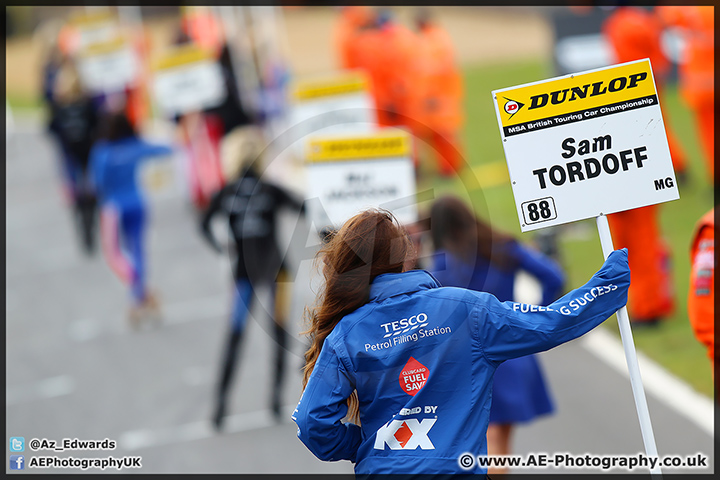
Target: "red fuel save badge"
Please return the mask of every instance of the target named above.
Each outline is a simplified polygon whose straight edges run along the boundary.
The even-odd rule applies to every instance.
[[[425,384],[429,375],[429,369],[412,357],[411,357],[403,368],[399,378],[399,383],[402,389],[409,395],[414,396]]]

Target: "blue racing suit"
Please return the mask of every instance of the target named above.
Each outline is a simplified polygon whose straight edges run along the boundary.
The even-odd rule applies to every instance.
[[[599,271],[584,285],[572,291],[546,307],[499,301],[492,294],[451,287],[441,287],[432,275],[422,270],[380,275],[372,282],[369,302],[343,318],[325,340],[311,376],[293,415],[298,428],[298,437],[318,459],[334,461],[345,459],[355,463],[355,474],[427,474],[462,473],[484,474],[486,470],[475,461],[470,468],[460,467],[459,458],[462,454],[487,455],[485,434],[488,424],[493,374],[498,366],[505,360],[546,350],[585,334],[626,304],[630,277],[626,249],[613,251]],[[342,421],[347,413],[346,400],[354,390],[358,393],[361,426]]]
[[[103,209],[114,208],[119,216],[121,240],[131,260],[132,271],[131,278],[133,299],[138,303],[144,300],[146,293],[145,276],[144,234],[147,214],[139,178],[139,166],[150,157],[166,155],[172,153],[170,146],[150,144],[135,136],[114,141],[101,140],[94,145],[90,154],[90,169],[94,184]]]

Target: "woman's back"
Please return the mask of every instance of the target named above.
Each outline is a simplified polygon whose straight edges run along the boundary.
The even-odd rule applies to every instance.
[[[494,370],[504,360],[545,350],[583,334],[610,316],[626,294],[629,272],[620,267],[626,254],[618,254],[589,282],[573,294],[582,295],[593,289],[610,293],[600,301],[586,303],[581,313],[568,308],[569,298],[564,297],[550,307],[540,309],[509,302],[502,303],[490,294],[455,288],[442,288],[432,275],[422,270],[380,275],[372,282],[369,302],[344,317],[327,337],[301,400],[293,416],[298,426],[298,436],[315,455],[324,460],[349,459],[356,462],[355,473],[461,473],[457,460],[463,452],[486,455],[485,435],[489,416],[491,381]],[[357,390],[362,427],[339,423],[348,412],[344,400]]]
[[[467,453],[486,455],[485,437],[491,400],[491,379],[496,366],[508,359],[545,350],[578,337],[601,323],[626,302],[629,279],[626,250],[612,252],[600,270],[587,283],[545,308],[502,301],[487,293],[441,286],[433,276],[422,270],[404,271],[407,260],[413,255],[410,238],[390,212],[370,209],[354,216],[329,237],[321,251],[325,284],[318,296],[319,303],[309,311],[311,345],[305,355],[304,391],[293,415],[299,439],[321,460],[349,460],[355,464],[355,474],[428,474],[485,473],[486,469],[476,463],[460,465],[459,458]]]
[[[447,452],[454,452],[452,445],[460,441],[467,447],[480,451],[482,444],[474,431],[462,426],[487,422],[487,411],[475,406],[490,383],[484,380],[494,368],[474,345],[476,336],[470,316],[475,300],[465,290],[440,288],[435,279],[425,271],[413,271],[400,274],[380,275],[372,285],[370,302],[344,318],[325,342],[340,358],[358,392],[364,441],[359,450],[356,472],[376,472],[388,468],[402,456],[408,464],[430,461],[441,466],[442,470],[451,470],[457,465],[457,457],[446,457]]]

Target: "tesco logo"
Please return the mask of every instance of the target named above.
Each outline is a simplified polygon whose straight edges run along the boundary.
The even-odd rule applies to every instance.
[[[428,316],[424,313],[420,313],[407,318],[387,323],[380,325],[384,330],[385,334],[382,338],[386,338],[394,335],[398,335],[419,328],[419,327],[427,324],[428,320]]]

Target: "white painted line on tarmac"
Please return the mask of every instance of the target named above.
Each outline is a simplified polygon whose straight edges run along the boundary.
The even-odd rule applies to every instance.
[[[75,390],[75,380],[66,374],[41,380],[27,385],[8,387],[6,393],[6,405],[8,406],[31,401],[57,397],[70,394]]]
[[[684,382],[668,372],[638,350],[637,355],[644,389],[669,407],[685,417],[710,435],[714,437],[714,407],[711,399],[697,392]],[[599,327],[581,338],[581,345],[617,371],[629,378],[628,370],[623,347],[621,341],[610,333]]]
[[[289,418],[296,405],[283,407],[280,422],[276,421],[269,409],[233,415],[226,417],[223,427],[222,432],[216,432],[213,428],[210,420],[198,421],[170,427],[157,429],[141,429],[122,433],[118,438],[119,446],[126,450],[131,451],[210,438],[217,435],[237,433],[266,428],[283,423],[288,423],[284,420]]]

